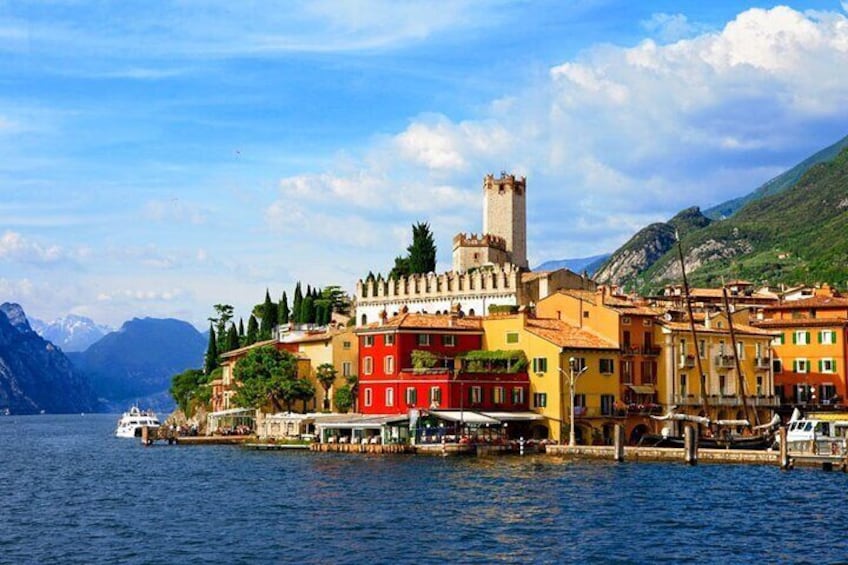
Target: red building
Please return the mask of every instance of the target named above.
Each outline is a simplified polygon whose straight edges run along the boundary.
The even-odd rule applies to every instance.
[[[405,313],[391,319],[372,324],[357,331],[359,342],[359,408],[363,414],[406,414],[411,409],[463,409],[477,411],[517,411],[528,410],[529,380],[526,372],[512,372],[493,370],[471,365],[464,367],[456,358],[462,354],[481,349],[483,332],[480,318],[461,318],[456,316]]]

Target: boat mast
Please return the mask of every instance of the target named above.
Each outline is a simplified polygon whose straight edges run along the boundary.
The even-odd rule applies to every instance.
[[[749,411],[745,389],[745,380],[742,371],[738,353],[734,327],[727,292],[727,288],[722,280],[722,291],[725,311],[727,315],[729,329],[735,366],[737,374],[739,389],[745,415],[745,419],[750,423]],[[755,425],[760,424],[756,408],[754,411]]]
[[[698,336],[695,325],[689,292],[689,287],[685,269],[685,265],[679,233],[675,230],[675,236],[677,240],[678,255],[680,261],[684,290],[684,297],[686,305],[694,347],[697,370],[700,377],[700,381],[701,397],[705,412],[705,416],[709,418],[709,405],[707,400],[706,387],[706,376],[703,371],[699,345]]]

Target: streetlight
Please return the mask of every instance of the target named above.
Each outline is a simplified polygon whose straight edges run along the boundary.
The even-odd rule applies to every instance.
[[[569,357],[569,371],[570,409],[570,418],[569,447],[576,447],[575,421],[575,385],[577,380],[589,367],[585,366],[575,372],[577,361],[575,357]],[[565,375],[565,373],[561,367],[559,371]]]

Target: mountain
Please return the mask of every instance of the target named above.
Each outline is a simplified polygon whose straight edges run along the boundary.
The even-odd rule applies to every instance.
[[[734,214],[748,203],[772,195],[781,193],[796,184],[803,174],[816,164],[832,161],[844,148],[848,147],[848,135],[832,145],[816,153],[782,174],[768,181],[754,191],[744,196],[724,202],[705,211],[704,215],[713,220],[728,218]]]
[[[637,282],[641,274],[672,249],[676,241],[675,234],[678,233],[682,237],[689,233],[696,231],[710,224],[711,220],[702,214],[697,206],[682,211],[667,222],[652,224],[641,230],[620,248],[614,252],[594,275],[595,280],[602,283],[623,286]]]
[[[572,272],[579,273],[583,272],[584,270],[588,272],[590,276],[598,269],[609,256],[609,254],[603,254],[590,257],[547,261],[539,265],[532,270],[537,271],[551,271],[563,268],[571,270]]]
[[[746,279],[758,284],[830,282],[844,284],[848,279],[848,147],[831,161],[814,165],[790,189],[752,201],[727,220],[711,222],[700,228],[695,226],[681,235],[685,264],[691,283],[710,286],[720,285],[722,279]],[[656,290],[666,283],[679,283],[682,274],[675,250],[670,247],[656,259],[628,271],[622,265],[604,272],[609,278],[637,286],[644,291]],[[606,266],[625,251],[626,246],[616,252]],[[629,250],[635,255],[639,248]]]
[[[71,314],[65,317],[58,318],[48,323],[32,318],[30,322],[33,330],[47,340],[62,348],[66,352],[72,352],[83,351],[109,333],[110,328],[97,324],[89,318]]]
[[[94,412],[102,408],[98,403],[88,381],[74,370],[70,362],[61,350],[35,333],[30,327],[23,309],[17,304],[5,303],[0,306],[0,411],[8,411],[14,414],[56,413]]]
[[[121,410],[134,402],[162,411],[172,408],[174,403],[167,394],[172,376],[190,368],[201,368],[208,341],[189,323],[173,319],[136,318],[125,323],[120,330],[108,334],[83,352],[70,353],[69,356],[76,367],[89,377],[95,392],[114,409]]]

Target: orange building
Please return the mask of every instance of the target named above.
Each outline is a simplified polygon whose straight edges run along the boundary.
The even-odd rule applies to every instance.
[[[758,327],[781,333],[773,341],[775,386],[783,405],[825,406],[843,404],[848,388],[846,381],[846,362],[848,358],[848,298],[842,297],[830,287],[826,285],[815,290],[815,296],[799,300],[785,302],[765,309],[761,320],[756,323]]]

